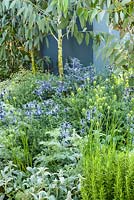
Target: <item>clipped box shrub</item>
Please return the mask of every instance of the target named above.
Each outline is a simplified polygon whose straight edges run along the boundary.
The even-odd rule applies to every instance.
[[[91,139],[85,147],[83,162],[83,168],[84,178],[82,181],[82,185],[81,189],[82,197],[83,200],[133,200],[134,198],[134,153],[132,152],[117,151],[115,147],[114,146],[102,145],[98,144],[92,140]]]

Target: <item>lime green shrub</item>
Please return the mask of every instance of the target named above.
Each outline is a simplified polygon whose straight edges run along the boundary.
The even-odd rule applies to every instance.
[[[101,145],[97,140],[99,139],[91,139],[91,137],[90,137],[87,144],[86,143],[83,159],[83,168],[84,178],[82,182],[82,186],[81,191],[83,200],[130,200],[134,199],[134,153],[132,152],[117,151],[113,144],[108,147],[108,145]]]

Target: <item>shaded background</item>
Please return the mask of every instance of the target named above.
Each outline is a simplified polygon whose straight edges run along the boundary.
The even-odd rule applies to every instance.
[[[90,41],[88,47],[85,42],[84,40],[81,45],[79,45],[74,37],[70,37],[68,40],[66,37],[63,40],[63,59],[64,65],[66,60],[69,57],[75,57],[79,59],[81,63],[85,66],[93,65],[95,68],[97,73],[102,73],[104,74],[106,70],[105,67],[108,63],[104,63],[104,62],[101,55],[97,58],[97,52],[93,51],[93,46],[94,46],[92,38]],[[57,42],[52,36],[48,36],[49,46],[48,48],[45,42],[41,45],[41,56],[47,56],[51,58],[51,63],[52,67],[51,71],[52,71],[55,73],[57,73],[58,69],[57,68],[57,58],[58,54],[57,50],[58,50],[57,46]],[[109,32],[107,33],[113,34],[117,37],[119,37],[119,32],[117,31],[111,31],[106,24],[105,16],[103,20],[99,23],[96,21],[94,21],[92,25],[87,25],[87,30],[90,31],[94,31],[95,33],[104,32]],[[98,51],[99,51],[102,49],[104,44],[102,43],[99,48]],[[78,29],[81,30],[80,24],[81,23],[77,22],[78,26]]]
[[[81,45],[79,45],[74,37],[69,37],[69,39],[68,40],[65,36],[63,39],[63,63],[65,64],[67,58],[71,57],[75,57],[79,59],[81,63],[85,66],[88,66],[93,64],[93,40],[91,39],[88,46],[87,46],[85,41],[83,41]],[[52,36],[48,36],[49,46],[48,48],[47,45],[45,42],[41,45],[41,56],[47,56],[51,58],[51,60],[53,67],[52,71],[56,72],[58,71],[57,66],[58,60],[57,62],[58,53],[58,49],[57,42]],[[92,31],[93,29],[93,25],[88,25],[87,27],[88,31]],[[78,21],[78,26],[79,30],[81,30],[79,22]]]

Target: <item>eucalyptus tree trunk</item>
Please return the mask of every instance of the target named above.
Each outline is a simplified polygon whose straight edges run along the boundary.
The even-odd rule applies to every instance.
[[[31,50],[30,54],[31,56],[32,70],[32,72],[35,76],[36,72],[36,68],[34,56],[34,50]]]
[[[62,56],[63,50],[63,40],[62,31],[60,28],[58,31],[58,69],[60,77],[62,77],[64,72],[63,71],[63,54]]]
[[[63,40],[62,29],[59,29],[57,30],[58,34],[58,39],[57,37],[58,41],[57,39],[58,45],[58,67],[59,75],[62,79],[63,75],[63,53],[62,55],[63,51],[63,47],[62,49],[63,45]],[[59,26],[61,22],[62,13],[61,6],[60,7],[61,0],[58,0],[57,3],[58,17],[58,22],[57,20],[58,24]]]

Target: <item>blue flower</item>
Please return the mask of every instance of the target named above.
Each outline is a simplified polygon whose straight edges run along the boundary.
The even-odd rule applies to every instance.
[[[84,135],[86,131],[85,132],[85,128],[83,128],[80,130],[80,134],[83,135]]]
[[[42,109],[39,107],[38,107],[36,111],[33,113],[37,116],[41,116],[43,113]]]
[[[65,123],[61,124],[61,128],[65,130],[68,129],[70,129],[72,127],[70,123],[68,122],[63,122]]]
[[[5,89],[0,93],[0,99],[4,100],[3,99],[4,97],[7,92]]]
[[[91,111],[89,110],[87,110],[86,114],[86,118],[89,122],[91,120],[92,116],[91,115]]]
[[[4,113],[0,113],[0,120],[3,120],[5,116],[5,114]]]
[[[92,112],[94,115],[97,111],[96,107],[95,106],[92,110]]]
[[[69,110],[69,108],[64,108],[63,112],[64,111],[66,114]]]
[[[63,122],[65,123],[61,124],[60,134],[59,138],[61,141],[62,145],[68,147],[70,145],[71,141],[70,139],[72,131],[72,125],[68,122]]]
[[[3,121],[5,119],[6,115],[5,106],[3,102],[1,100],[0,105],[0,120]]]
[[[81,119],[80,122],[80,123],[83,127],[84,125],[85,127],[86,121],[85,119]]]
[[[32,115],[31,111],[26,110],[28,111],[25,112],[26,116],[31,116]]]
[[[80,86],[82,84],[87,84],[87,79],[89,79],[92,84],[95,78],[95,72],[93,67],[91,66],[84,67],[77,58],[70,58],[68,62],[66,62],[65,67],[65,76],[68,83],[69,81],[71,85],[73,81],[74,82]]]
[[[54,89],[50,81],[38,81],[39,86],[33,93],[41,98],[45,95],[47,96],[48,93],[52,93]]]

